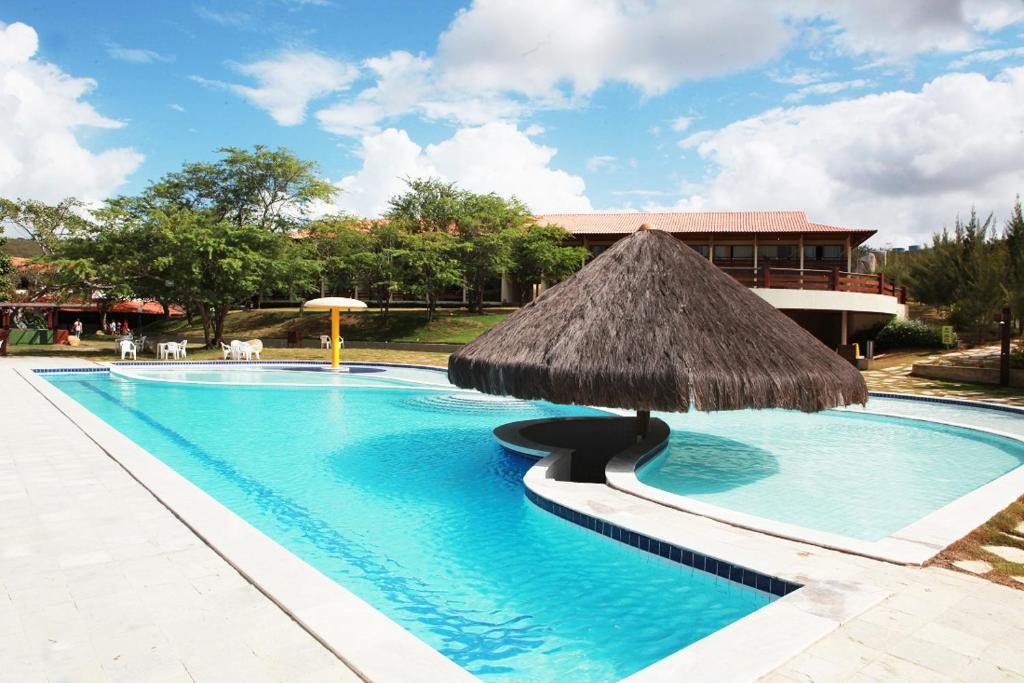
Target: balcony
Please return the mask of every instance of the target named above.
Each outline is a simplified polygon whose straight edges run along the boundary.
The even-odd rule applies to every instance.
[[[852,273],[837,269],[805,269],[764,265],[755,267],[724,266],[720,269],[731,275],[742,284],[754,288],[818,291],[881,295],[895,298],[897,304],[906,304],[906,290],[887,281],[883,274]]]

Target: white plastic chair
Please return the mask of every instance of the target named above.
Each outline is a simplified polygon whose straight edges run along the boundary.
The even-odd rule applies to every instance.
[[[320,335],[321,344],[320,349],[331,349],[331,341],[330,336],[326,335]],[[339,347],[344,349],[345,345],[344,337],[339,337]]]
[[[258,339],[253,339],[255,340],[250,340],[246,343],[250,346],[252,355],[256,357],[257,360],[261,360],[261,353],[263,349],[263,345],[262,341]]]
[[[125,359],[127,355],[131,356],[133,360],[137,360],[137,348],[134,342],[130,340],[121,340],[120,345],[121,360]]]
[[[234,355],[233,352],[233,347],[228,345],[221,342],[222,351],[223,355],[223,360],[227,360]]]
[[[180,354],[181,358],[187,358],[187,347],[188,341],[187,339],[178,343],[178,347]]]
[[[240,360],[244,357],[245,361],[251,361],[253,353],[253,349],[252,345],[246,342],[238,342],[237,345],[233,341],[232,346],[234,350],[236,360]]]
[[[243,342],[239,340],[232,340],[230,343],[231,352],[231,356],[233,360],[240,360],[242,355],[242,351],[241,349]]]
[[[176,359],[179,357],[180,349],[177,342],[166,342],[159,345],[159,354],[161,359],[168,359],[172,356]]]

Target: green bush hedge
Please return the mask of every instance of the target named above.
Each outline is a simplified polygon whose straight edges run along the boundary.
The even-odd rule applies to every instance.
[[[938,348],[942,346],[941,329],[918,320],[898,319],[893,319],[883,326],[878,332],[875,338],[876,350],[880,351],[898,348]]]

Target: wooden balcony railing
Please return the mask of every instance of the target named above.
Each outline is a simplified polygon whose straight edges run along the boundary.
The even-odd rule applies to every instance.
[[[896,297],[899,303],[906,303],[906,292],[904,287],[896,287],[881,274],[853,273],[839,270],[786,268],[763,265],[756,268],[727,266],[721,267],[723,271],[731,275],[739,282],[749,287],[850,292],[886,295]]]

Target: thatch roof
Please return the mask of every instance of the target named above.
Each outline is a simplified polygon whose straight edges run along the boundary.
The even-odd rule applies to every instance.
[[[675,411],[786,408],[810,412],[867,400],[867,388],[859,372],[800,326],[671,235],[657,230],[642,230],[618,242],[565,281],[543,292],[538,298],[451,356],[447,375],[454,384],[492,394],[625,409]]]

